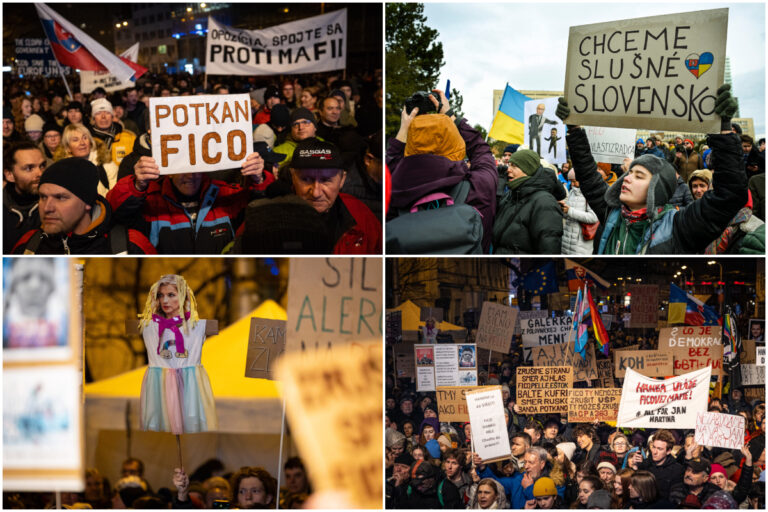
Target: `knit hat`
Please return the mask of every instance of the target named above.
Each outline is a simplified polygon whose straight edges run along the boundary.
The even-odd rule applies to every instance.
[[[44,124],[42,131],[44,136],[48,132],[53,131],[57,131],[61,136],[62,132],[62,128],[56,122],[52,121],[49,121]]]
[[[309,110],[302,107],[297,109],[292,113],[290,117],[290,121],[291,125],[297,121],[302,120],[307,120],[311,122],[316,125],[316,119],[313,113]]]
[[[686,142],[690,144],[692,146],[694,146],[694,144],[692,140],[690,139],[684,139],[683,143],[685,144]]]
[[[639,138],[638,140],[637,138],[636,145],[639,144],[644,144],[644,140],[641,138]]]
[[[439,436],[437,440],[440,445],[444,445],[448,448],[452,448],[452,442],[448,435],[444,434],[443,434]]]
[[[406,146],[404,156],[427,154],[442,156],[452,161],[463,161],[466,155],[466,145],[457,128],[451,118],[443,114],[427,114],[414,117],[408,130]]]
[[[271,85],[267,87],[266,88],[264,92],[264,99],[265,101],[270,98],[277,98],[279,99],[281,97],[280,92],[278,88],[272,85]]]
[[[394,463],[397,464],[402,464],[410,466],[414,463],[414,458],[407,451],[403,451],[402,453],[395,458]]]
[[[656,215],[656,207],[663,207],[672,196],[677,186],[676,172],[673,166],[666,160],[650,154],[640,156],[631,162],[629,168],[630,170],[637,165],[643,165],[652,175],[646,198],[646,206],[649,218]],[[605,200],[610,208],[621,208],[620,194],[626,172],[605,192]]]
[[[113,113],[113,108],[111,103],[105,98],[99,98],[91,102],[91,114],[94,115],[99,112],[108,112]]]
[[[93,163],[83,158],[75,157],[71,157],[57,161],[47,168],[43,172],[39,182],[40,186],[47,183],[58,185],[68,190],[79,198],[85,203],[92,206],[98,197],[97,190],[99,179],[99,175],[97,167]]]
[[[425,418],[422,422],[419,429],[419,434],[422,433],[425,426],[431,426],[434,430],[435,434],[438,434],[440,431],[439,422],[437,418]]]
[[[249,92],[249,96],[258,103],[261,104],[265,103],[264,92],[265,94],[266,88],[258,88],[260,89],[255,89]]]
[[[704,503],[701,508],[704,509],[737,509],[739,508],[738,504],[729,492],[718,490],[710,495],[708,499]]]
[[[712,179],[713,175],[711,170],[705,169],[700,169],[692,172],[688,179],[689,187],[693,179],[697,179],[705,181],[708,185],[712,185]]]
[[[611,496],[607,490],[603,489],[600,489],[595,491],[589,496],[586,507],[588,509],[608,509],[612,508],[611,505]]]
[[[405,435],[397,430],[391,428],[387,428],[385,434],[385,445],[387,448],[391,448],[406,440]]]
[[[536,152],[528,149],[516,151],[509,159],[509,164],[514,165],[523,171],[527,176],[531,176],[540,168],[540,157]]]
[[[616,470],[615,465],[608,461],[603,461],[598,464],[597,469],[598,471],[603,468],[605,468],[609,469],[614,473],[616,473]]]
[[[270,124],[276,127],[281,127],[288,128],[291,124],[291,117],[290,112],[287,106],[283,104],[278,104],[271,108],[270,120],[269,124]]]
[[[504,149],[503,153],[507,153],[508,152],[513,154],[519,149],[520,145],[518,144],[508,144]]]
[[[8,119],[13,120],[14,118],[11,108],[5,107],[3,109],[3,119]]]
[[[547,477],[541,477],[535,481],[533,491],[533,496],[536,497],[557,496],[557,490],[554,482],[551,478]]]
[[[344,169],[345,166],[341,157],[341,153],[336,145],[311,137],[298,143],[293,153],[290,167],[294,169]]]
[[[559,443],[556,447],[564,453],[566,457],[570,460],[574,453],[576,448],[576,444],[572,442],[565,442]]]
[[[65,109],[67,110],[76,109],[80,111],[82,113],[84,113],[83,107],[81,103],[77,101],[72,101],[67,105]]]
[[[433,458],[439,458],[441,454],[440,445],[435,439],[431,439],[424,445],[429,454]]]
[[[25,120],[24,125],[25,131],[29,132],[32,131],[41,131],[45,123],[42,117],[36,114],[32,114]]]
[[[722,465],[715,463],[711,464],[710,477],[716,473],[720,473],[726,476],[727,479],[727,473],[725,469]]]

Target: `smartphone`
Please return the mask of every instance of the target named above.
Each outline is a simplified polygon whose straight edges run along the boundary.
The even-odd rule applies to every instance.
[[[230,504],[228,500],[214,500],[212,504],[212,508],[215,509],[228,509],[230,508]]]

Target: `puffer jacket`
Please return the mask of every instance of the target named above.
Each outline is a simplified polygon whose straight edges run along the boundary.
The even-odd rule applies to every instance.
[[[501,483],[498,480],[490,479],[496,490],[496,498],[494,503],[488,509],[509,509],[509,504],[506,497],[505,490]],[[477,495],[478,484],[473,484],[469,489],[468,495],[469,499],[467,509],[479,509],[481,508],[478,502]]]
[[[10,254],[13,248],[21,237],[29,231],[40,227],[40,219],[38,211],[38,204],[37,195],[33,196],[17,196],[14,184],[10,183],[5,186],[3,193],[3,254]]]
[[[593,249],[594,239],[590,240],[584,240],[581,229],[581,223],[588,224],[592,224],[598,222],[597,216],[587,203],[586,199],[580,189],[580,188],[573,186],[566,201],[569,208],[565,216],[561,248],[562,254],[593,254]]]
[[[552,179],[550,170],[540,167],[529,179],[513,190],[508,190],[499,203],[493,227],[493,252],[499,254],[560,254],[563,231],[562,211],[552,192]]]

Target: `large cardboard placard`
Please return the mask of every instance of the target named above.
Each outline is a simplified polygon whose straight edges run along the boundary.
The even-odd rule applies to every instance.
[[[475,340],[478,347],[507,354],[509,351],[517,320],[518,309],[496,303],[487,301],[483,303],[481,315]]]
[[[668,327],[660,329],[659,334],[659,342],[658,346],[659,350],[680,347],[700,347],[721,345],[722,326],[683,326],[681,327]]]
[[[536,347],[531,348],[532,359],[535,366],[573,366],[573,382],[588,381],[599,378],[596,364],[594,346],[593,342],[588,343],[585,349],[585,359],[574,353],[574,342]]]
[[[278,363],[277,371],[286,405],[286,413],[301,456],[307,465],[308,472],[313,488],[318,492],[334,491],[343,493],[354,508],[370,508],[381,509],[383,479],[381,442],[383,431],[381,418],[382,404],[382,344],[380,340],[376,343],[338,345],[331,351],[318,351],[315,355],[297,351],[283,356]],[[350,400],[356,404],[355,415],[348,414]],[[350,452],[356,455],[350,461]]]
[[[756,364],[757,348],[755,340],[743,339],[741,340],[742,346],[742,350],[740,354],[740,364]]]
[[[522,341],[524,358],[525,362],[532,362],[531,351],[532,347],[565,343],[568,338],[568,334],[572,324],[572,317],[565,315],[558,316],[554,318],[550,316],[548,311],[544,311],[545,316],[536,315],[530,318],[525,318],[520,320]]]
[[[382,260],[378,258],[291,258],[290,263],[290,274],[288,286],[287,327],[287,351],[306,349],[327,349],[343,343],[370,341],[381,343],[383,323],[382,290]]]
[[[546,367],[536,366],[532,367],[524,366],[518,366],[516,377],[516,402],[522,414],[568,413],[568,393],[573,383],[573,368],[569,366]]]
[[[629,291],[631,294],[631,312],[629,328],[645,328],[647,327],[656,328],[658,323],[658,313],[659,309],[658,304],[659,289],[658,285],[629,285]]]
[[[479,389],[477,386],[450,386],[446,387],[437,387],[436,392],[438,412],[438,419],[442,422],[466,422],[470,420],[465,396],[467,392]]]
[[[682,375],[688,372],[700,369],[706,367],[711,367],[713,375],[723,375],[723,345],[718,346],[704,347],[692,347],[682,348],[678,347],[670,350],[674,358],[674,375]]]
[[[595,421],[615,421],[617,416],[621,397],[621,388],[589,388],[585,389],[570,389],[569,396],[568,423],[592,423]]]
[[[253,152],[253,142],[250,97],[246,94],[208,95],[149,98],[152,155],[160,169],[160,174],[169,174],[205,172],[227,169],[240,168],[248,155]]]
[[[741,384],[745,386],[752,385],[765,385],[765,366],[761,366],[750,364],[745,365],[740,365],[741,375]]]
[[[223,25],[209,15],[208,20],[208,32],[206,42],[206,62],[208,74],[223,75],[248,75],[252,76],[306,73],[315,73],[346,68],[347,8],[259,30],[246,30]]]
[[[697,412],[706,412],[708,400],[711,372],[711,368],[707,368],[663,380],[646,377],[630,369],[626,370],[620,406],[617,418],[617,427],[640,428],[662,428],[691,429],[695,428]]]
[[[751,402],[755,400],[760,400],[765,402],[765,386],[764,385],[760,386],[747,386],[743,387],[744,395],[747,401]]]
[[[725,57],[728,15],[727,8],[614,21],[570,27],[564,92],[572,113],[566,120],[567,124],[588,125],[632,128],[651,127],[656,129],[703,132],[708,133],[719,131],[720,119],[714,112],[715,92],[724,82]]]
[[[253,317],[251,321],[246,362],[245,376],[251,378],[262,378],[272,380],[276,359],[285,351],[286,335],[285,337],[286,321]]]
[[[624,377],[626,369],[630,368],[647,377],[664,377],[673,375],[674,364],[673,355],[669,352],[657,350],[622,350],[614,353],[614,373],[617,378]]]
[[[413,345],[408,343],[394,344],[395,364],[397,378],[416,378],[416,367],[414,355]]]
[[[485,463],[499,460],[508,459],[511,455],[509,439],[506,424],[501,390],[501,386],[485,386],[476,390],[468,391],[465,395],[472,431],[473,450],[481,457]]]
[[[415,344],[413,349],[416,363],[417,385],[417,391],[435,391],[436,387],[455,386],[477,386],[477,348],[475,344]]]
[[[630,129],[590,126],[585,126],[584,128],[587,134],[592,154],[596,162],[613,163],[622,164],[625,158],[634,159],[636,136],[636,129]],[[603,319],[606,329],[610,329],[610,322],[606,322],[606,315],[603,315]]]
[[[695,442],[701,446],[719,447],[731,449],[740,449],[744,446],[745,419],[743,416],[710,412],[699,412],[697,416],[695,431]]]
[[[596,362],[598,377],[597,387],[608,388],[614,388],[614,379],[613,362],[609,359],[598,359]]]

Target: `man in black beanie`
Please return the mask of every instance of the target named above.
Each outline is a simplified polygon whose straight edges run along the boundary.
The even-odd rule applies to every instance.
[[[31,230],[22,236],[12,251],[16,254],[116,254],[122,253],[141,254],[157,254],[147,238],[138,231],[121,228],[111,231],[111,210],[106,200],[97,194],[98,171],[94,164],[81,158],[72,157],[58,161],[45,170],[40,178],[38,187],[39,197],[38,209],[42,228]]]
[[[274,151],[278,153],[282,153],[287,156],[286,160],[281,163],[279,167],[281,177],[283,169],[289,167],[290,162],[297,144],[302,141],[316,136],[317,126],[315,117],[313,113],[304,107],[296,109],[291,115],[290,120],[290,125],[291,129],[290,134],[285,142],[275,147]],[[290,176],[287,180],[290,181]]]

